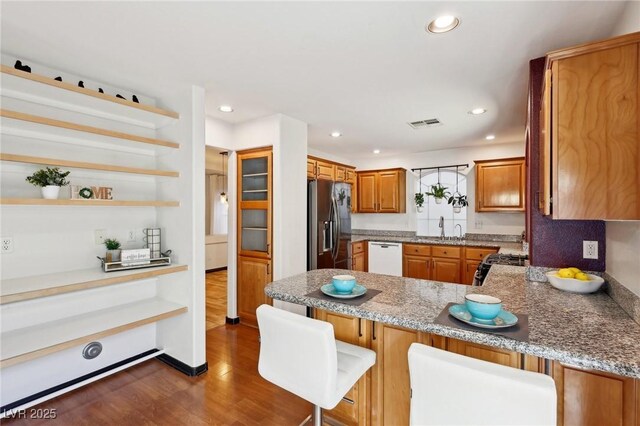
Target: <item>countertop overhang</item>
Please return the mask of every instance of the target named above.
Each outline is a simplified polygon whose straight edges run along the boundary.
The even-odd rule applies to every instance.
[[[550,284],[526,281],[524,267],[493,265],[483,286],[479,287],[334,269],[316,270],[276,281],[267,285],[265,291],[268,296],[275,299],[379,322],[500,348],[562,362],[576,367],[603,371],[640,379],[640,325],[635,322],[603,291],[587,295],[567,293],[553,288]],[[500,297],[506,310],[529,315],[529,342],[523,342],[497,335],[436,324],[434,320],[449,302],[463,303],[465,294],[478,292]],[[332,280],[331,276],[345,273],[355,275],[358,282],[368,288],[381,290],[380,294],[358,306],[306,296]]]

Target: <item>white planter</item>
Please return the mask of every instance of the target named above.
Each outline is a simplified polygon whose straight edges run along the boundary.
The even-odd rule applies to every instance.
[[[420,213],[424,211],[424,207],[422,206],[416,206],[417,212]]]
[[[461,211],[461,206],[454,206],[453,209],[454,213],[460,213]]]
[[[50,185],[41,188],[42,197],[45,199],[57,199],[59,195],[60,187],[61,186],[56,186]]]
[[[106,261],[109,262],[119,262],[121,259],[121,249],[118,249],[114,250],[107,250],[106,255]]]
[[[435,198],[436,205],[437,204],[441,204],[443,200],[443,198]]]

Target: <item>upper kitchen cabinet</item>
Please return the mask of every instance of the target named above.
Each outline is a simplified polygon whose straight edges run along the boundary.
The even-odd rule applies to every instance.
[[[480,161],[475,161],[476,165],[476,212],[523,212],[525,208],[525,178],[526,174],[524,157],[519,158],[513,158],[496,160]]]
[[[357,213],[406,213],[406,169],[397,169],[380,170],[357,172]]]
[[[311,157],[307,157],[307,179],[313,179],[336,180],[336,165],[328,161],[322,159]]]
[[[638,103],[640,99],[639,64],[640,32],[548,53],[541,111],[541,192],[538,205],[541,211],[558,219],[640,220],[640,114]]]

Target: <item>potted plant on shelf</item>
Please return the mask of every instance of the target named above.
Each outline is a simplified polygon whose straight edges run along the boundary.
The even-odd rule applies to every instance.
[[[57,199],[59,195],[60,187],[70,185],[66,178],[70,173],[69,171],[63,173],[58,167],[54,168],[46,167],[46,169],[41,169],[26,178],[27,181],[35,186],[41,187],[41,191],[43,199]]]
[[[446,191],[448,187],[445,187],[439,183],[438,183],[434,185],[431,185],[431,190],[430,192],[426,192],[426,195],[429,195],[434,197],[436,204],[441,204],[443,199],[444,199],[451,194],[450,193]]]
[[[424,198],[424,194],[422,193],[415,193],[414,199],[416,206],[418,212],[422,212],[424,209],[424,207],[423,207],[425,199]]]
[[[121,252],[120,248],[121,246],[120,242],[116,239],[109,238],[104,240],[105,245],[107,250],[106,255],[106,262],[120,262]]]
[[[450,196],[448,200],[448,204],[452,204],[454,212],[455,213],[460,213],[462,208],[468,206],[468,203],[467,196],[456,192],[452,195]]]

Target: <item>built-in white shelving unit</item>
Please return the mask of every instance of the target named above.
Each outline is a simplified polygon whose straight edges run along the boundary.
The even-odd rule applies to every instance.
[[[197,257],[193,243],[195,225],[193,159],[204,154],[204,137],[199,138],[203,148],[194,144],[194,99],[204,102],[193,90],[170,92],[165,99],[172,105],[179,105],[186,118],[173,111],[155,106],[155,100],[142,97],[146,103],[137,103],[36,73],[27,73],[1,64],[0,94],[4,102],[0,114],[0,133],[4,140],[0,154],[3,196],[0,200],[3,218],[2,235],[14,237],[15,253],[2,254],[3,270],[0,282],[0,374],[12,380],[0,380],[0,407],[87,374],[86,368],[103,369],[113,362],[130,358],[132,336],[146,348],[156,346],[159,351],[184,363],[204,364],[204,318],[201,325],[196,324],[197,312],[193,294],[200,282],[204,290],[204,264],[202,270],[202,283],[193,270]],[[94,231],[105,227],[110,232],[138,232],[135,249],[143,245],[141,230],[146,227],[160,227],[163,233],[163,249],[173,249],[173,264],[159,267],[104,273],[95,255],[104,255],[104,246],[96,245]],[[70,199],[68,189],[56,200],[42,199],[23,179],[35,170],[35,166],[48,166],[71,169],[71,184],[113,187],[114,200]],[[91,360],[91,367],[74,368],[84,344],[103,339],[109,346],[108,357]],[[46,375],[52,369],[61,371],[54,375]],[[181,125],[183,119],[193,121]]]
[[[107,94],[102,93],[65,82],[60,82],[48,77],[26,72],[3,65],[1,66],[2,80],[1,95],[5,96],[54,107],[96,116],[155,129],[163,127],[179,119],[179,114],[175,112],[153,106],[136,103]]]
[[[122,305],[85,314],[73,316],[43,324],[16,329],[0,334],[0,339],[3,343],[0,349],[0,367],[4,368],[41,357],[118,333],[185,313],[187,308],[178,304],[159,299],[150,299]]]
[[[17,278],[0,281],[0,305],[10,303],[57,295],[76,291],[140,280],[188,270],[188,265],[175,265],[156,267],[152,269],[143,269],[120,271],[105,273],[99,268],[93,268]]]

